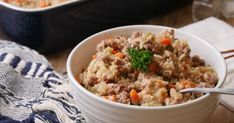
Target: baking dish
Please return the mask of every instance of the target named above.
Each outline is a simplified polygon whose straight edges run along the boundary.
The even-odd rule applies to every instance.
[[[57,51],[68,46],[72,46],[83,39],[92,34],[105,29],[122,25],[144,23],[144,20],[150,17],[159,15],[172,9],[191,2],[191,0],[143,0],[139,1],[131,0],[125,1],[127,0],[71,0],[60,4],[43,8],[31,9],[27,9],[14,6],[0,1],[0,19],[1,25],[4,31],[9,38],[14,41],[40,51],[43,52]]]

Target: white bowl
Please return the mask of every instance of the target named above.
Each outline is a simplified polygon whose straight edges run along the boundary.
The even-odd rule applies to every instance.
[[[168,27],[157,26],[149,25],[135,25],[131,26],[127,26],[110,29],[96,34],[91,36],[84,40],[73,49],[68,58],[67,64],[67,68],[68,74],[74,94],[74,97],[77,103],[85,117],[88,123],[156,123],[199,123],[206,122],[217,106],[219,98],[219,95],[213,94],[207,94],[199,98],[192,101],[180,104],[168,106],[150,107],[145,107],[122,104],[105,100],[95,95],[87,90],[79,84],[74,77],[75,75],[80,74],[82,68],[86,68],[91,60],[91,56],[95,53],[96,45],[103,39],[109,38],[117,35],[124,34],[130,34],[136,31],[157,33],[161,31],[170,28]],[[226,77],[226,65],[224,60],[221,54],[211,45],[205,41],[201,39],[177,30],[175,28],[175,36],[183,39],[187,39],[192,51],[192,55],[197,54],[213,67],[217,73],[219,78],[216,88],[220,87],[224,81]]]

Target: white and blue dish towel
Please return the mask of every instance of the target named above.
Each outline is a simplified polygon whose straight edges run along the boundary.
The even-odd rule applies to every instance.
[[[69,84],[65,77],[60,74],[56,73],[48,62],[43,56],[32,50],[26,47],[10,42],[4,41],[0,41],[0,123],[65,123],[84,123],[84,119],[81,115],[80,111],[75,105]]]
[[[7,41],[0,41],[0,123],[63,123],[85,123],[85,119],[82,117],[81,112],[76,106],[73,97],[69,83],[64,75],[55,72],[46,59],[35,51],[23,46]],[[234,29],[227,24],[215,18],[211,18],[180,28],[184,31],[198,36],[215,45],[219,50],[234,49]],[[227,61],[228,67],[228,78],[224,85],[225,87],[234,88],[234,71],[234,58]],[[233,110],[234,110],[234,98],[229,96],[222,96],[221,103]]]

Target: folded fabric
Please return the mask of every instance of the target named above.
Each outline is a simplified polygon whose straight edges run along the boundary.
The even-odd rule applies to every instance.
[[[218,19],[214,17],[211,17],[204,20],[186,26],[179,29],[180,30],[185,32],[199,37],[210,43],[215,46],[218,50],[222,51],[227,50],[234,49],[234,28],[230,25],[221,20]],[[233,88],[234,90],[234,58],[232,58],[226,60],[228,71],[227,77],[225,83],[223,84],[223,88]],[[234,96],[226,95],[221,95],[221,98],[220,103],[224,105],[233,111],[234,111]],[[227,55],[231,55],[229,54],[224,54]]]
[[[51,66],[46,59],[35,51],[23,46],[10,42],[0,41],[0,123],[17,123],[21,122],[26,123],[31,123],[35,122],[40,123],[81,123],[85,122],[84,118],[81,116],[81,112],[75,105],[69,84],[65,77],[57,73],[53,70]]]

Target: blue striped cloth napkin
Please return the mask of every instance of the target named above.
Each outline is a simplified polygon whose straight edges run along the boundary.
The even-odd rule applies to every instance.
[[[53,123],[84,123],[85,121],[81,114],[80,110],[76,107],[73,98],[70,87],[67,81],[64,76],[54,71],[53,69],[46,59],[35,51],[28,48],[9,41],[0,41],[0,123]]]

